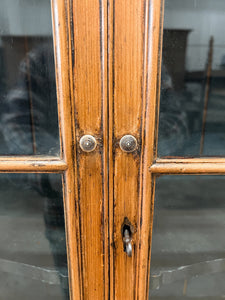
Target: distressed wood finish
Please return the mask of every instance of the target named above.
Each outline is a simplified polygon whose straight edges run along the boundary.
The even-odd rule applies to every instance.
[[[71,299],[109,299],[108,252],[108,112],[107,89],[108,82],[107,77],[107,1],[65,1],[57,0],[52,2],[54,14],[55,42],[55,49],[57,61],[57,80],[62,140],[63,158],[69,166],[65,174],[65,183],[64,187],[65,195],[66,226],[67,230],[71,294]],[[90,153],[82,152],[79,146],[79,140],[83,134],[92,134],[97,140],[98,144],[96,150]]]
[[[74,120],[75,118],[74,103],[72,72],[72,62],[70,16],[71,7],[67,1],[57,0],[52,0],[53,27],[54,37],[56,73],[57,92],[58,100],[59,122],[62,148],[61,155],[68,165],[68,167],[64,175],[63,187],[64,191],[64,199],[65,221],[67,244],[67,250],[70,292],[70,299],[82,299],[82,277],[80,231],[80,225],[79,220],[80,214],[78,192],[77,174],[76,161],[77,161],[75,147],[75,125]]]
[[[110,245],[111,272],[110,285],[111,299],[134,299],[134,289],[136,277],[136,259],[137,255],[136,244],[137,216],[139,184],[141,141],[141,126],[143,99],[142,95],[143,83],[144,13],[144,7],[145,1],[136,0],[132,1],[110,1],[109,20],[109,32],[110,36],[109,47],[109,82],[112,81],[109,86],[109,121],[110,130],[109,135],[113,144],[110,144],[110,194],[110,216],[111,220],[110,225],[111,238]],[[121,229],[125,218],[128,218],[133,227],[133,254],[131,258],[123,251],[123,245]],[[119,141],[122,136],[128,134],[132,134],[138,139],[138,150],[133,153],[126,153],[121,150],[119,146]]]
[[[83,134],[92,134],[97,140],[97,147],[94,152],[88,153],[82,152],[78,145],[76,149],[77,157],[76,166],[77,164],[78,199],[80,211],[79,217],[80,227],[81,267],[82,287],[81,285],[83,299],[108,299],[108,277],[107,266],[108,252],[107,245],[108,223],[107,210],[108,200],[107,191],[108,187],[107,178],[107,119],[107,2],[98,0],[88,1],[73,0],[70,15],[72,23],[72,63],[74,100],[75,108],[76,141],[79,145],[79,140]]]
[[[9,172],[13,173],[17,172],[32,173],[62,173],[67,169],[67,165],[65,161],[60,159],[56,157],[41,157],[30,156],[14,157],[10,157],[4,156],[6,157],[0,157],[0,173],[3,172]]]
[[[62,159],[68,167],[65,171],[65,204],[71,290],[71,299],[148,299],[148,293],[150,269],[150,253],[153,218],[155,183],[155,175],[160,174],[225,174],[225,159],[162,159],[156,160],[159,101],[162,38],[163,0],[136,0],[132,1],[112,0],[93,1],[65,0],[53,0],[55,15],[55,25],[58,89],[63,151]],[[130,259],[123,251],[121,227],[126,217],[134,227],[133,242],[133,255]],[[138,150],[130,154],[122,152],[119,147],[119,139],[126,134],[133,134],[138,140]],[[96,149],[93,153],[83,153],[78,146],[79,140],[83,134],[93,134],[99,143]]]
[[[191,160],[183,159],[175,159],[168,162],[164,162],[160,160],[149,168],[150,172],[157,174],[210,174],[225,174],[225,163],[224,159],[212,159],[212,163],[210,159],[189,159]]]
[[[169,158],[159,158],[155,159],[154,164],[163,164],[172,163],[170,164],[177,163],[186,163],[190,165],[191,164],[200,163],[202,164],[209,163],[217,165],[218,164],[224,164],[225,162],[225,158],[216,157],[218,158],[212,157],[208,157],[202,158],[204,157],[198,158],[199,157],[193,158],[182,158],[178,157],[176,158],[173,157]]]
[[[156,157],[157,147],[157,134],[158,122],[159,104],[161,73],[161,60],[163,16],[164,1],[152,0],[146,0],[145,21],[145,43],[144,84],[144,100],[143,115],[142,140],[141,175],[139,194],[138,223],[138,230],[137,234],[138,238],[137,243],[137,248],[139,249],[137,259],[137,273],[135,299],[148,299],[149,287],[150,265],[153,218],[154,204],[155,182],[155,177],[149,170],[149,168],[153,163]]]
[[[225,174],[225,158],[171,158],[157,159],[157,136],[161,73],[162,27],[164,0],[158,0],[95,0],[91,1],[69,0],[52,0],[52,4],[59,120],[61,143],[61,157],[46,156],[8,157],[0,157],[0,173],[4,172],[63,173],[64,202],[70,289],[70,296],[72,300],[100,299],[147,300],[149,284],[151,247],[155,185],[155,176],[163,174]],[[126,217],[133,227],[132,245],[133,253],[131,258],[124,254],[121,229]],[[138,139],[138,149],[133,153],[123,153],[119,146],[120,138],[126,134],[132,134]],[[90,153],[81,152],[79,141],[83,134],[92,134],[98,141],[97,149]]]

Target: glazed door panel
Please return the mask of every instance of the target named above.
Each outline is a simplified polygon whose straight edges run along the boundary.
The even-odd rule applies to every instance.
[[[63,158],[60,141],[56,87],[52,23],[50,1],[4,1],[0,2],[0,114],[0,224],[0,299],[69,299],[69,289],[68,262],[66,234],[68,228],[65,224],[66,216],[64,208],[63,185],[63,174],[67,166]]]

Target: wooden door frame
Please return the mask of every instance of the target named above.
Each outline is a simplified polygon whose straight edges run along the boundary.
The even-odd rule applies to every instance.
[[[67,247],[70,283],[70,299],[84,299],[88,298],[101,299],[108,297],[108,289],[109,283],[108,279],[107,258],[108,247],[107,243],[108,227],[108,172],[107,167],[108,153],[107,146],[108,120],[106,95],[107,75],[105,62],[106,60],[106,45],[102,42],[106,37],[104,32],[95,29],[101,27],[107,6],[105,5],[97,12],[98,6],[80,1],[52,0],[53,25],[57,82],[57,87],[59,107],[59,120],[62,136],[62,158],[66,162],[67,168],[64,176],[65,214],[67,233]],[[79,140],[83,134],[91,134],[96,137],[98,144],[95,152],[89,154],[82,152],[79,146]],[[95,51],[95,61],[90,59],[90,50]],[[84,86],[86,81],[89,85],[85,90]],[[101,17],[96,18],[100,10]],[[88,60],[83,62],[83,57]],[[88,110],[88,119],[86,117]]]
[[[59,122],[61,131],[62,159],[66,168],[64,190],[69,272],[72,299],[125,299],[136,298],[143,299],[148,285],[146,278],[148,271],[149,246],[145,244],[147,229],[150,220],[149,216],[142,216],[142,210],[149,205],[149,197],[154,189],[147,189],[153,182],[149,169],[154,159],[153,145],[155,141],[156,130],[153,130],[157,113],[156,94],[159,93],[160,47],[161,41],[159,36],[163,3],[158,1],[135,1],[132,5],[125,1],[91,1],[84,3],[77,0],[72,1],[52,0],[53,21],[59,112]],[[134,241],[134,258],[127,258],[123,250],[120,232],[123,219],[128,216],[135,228]],[[127,132],[136,136],[139,143],[139,151],[134,155],[124,155],[118,147],[118,139]],[[79,139],[84,134],[93,134],[97,139],[99,147],[91,159],[79,149]],[[84,211],[100,196],[100,211],[95,210],[88,214]],[[129,176],[130,189],[127,202],[126,190],[119,185],[120,180],[124,184],[124,176]],[[127,68],[133,68],[138,74],[132,84]],[[95,218],[102,221],[93,223],[94,230],[88,228],[88,218]],[[126,38],[128,46],[121,55],[118,51],[123,44],[122,38]],[[91,185],[96,184],[96,177],[102,188],[87,189]],[[92,169],[87,169],[87,161],[90,165],[93,160],[96,162]],[[121,92],[124,99],[124,107],[120,108]],[[126,81],[127,89],[120,85],[120,81]],[[92,253],[97,246],[99,250],[99,256]],[[117,25],[127,28],[120,35],[120,29]],[[133,35],[133,24],[139,28]],[[133,100],[129,99],[129,93],[135,93]],[[85,118],[88,108],[91,120]],[[91,57],[97,59],[94,63],[88,59]],[[123,125],[118,127],[115,120]],[[140,48],[136,54],[138,42]],[[137,113],[135,105],[140,108]],[[135,62],[138,66],[135,70]],[[97,235],[98,230],[101,234]]]
[[[150,169],[156,157],[156,149],[158,105],[160,86],[160,62],[163,7],[163,1],[151,0],[136,1],[131,5],[129,1],[92,1],[82,3],[78,0],[71,1],[52,0],[53,23],[55,42],[56,67],[60,120],[60,126],[62,133],[62,158],[66,163],[67,169],[65,173],[65,197],[66,223],[68,243],[68,254],[71,294],[72,299],[92,299],[147,299],[148,279],[150,260],[151,228],[153,212],[154,178]],[[94,157],[101,165],[94,172],[101,175],[100,179],[102,187],[101,191],[80,194],[80,189],[89,189],[88,172],[80,166],[88,157],[79,150],[79,139],[84,134],[93,134],[98,140],[99,146]],[[92,237],[88,242],[87,217],[80,207],[85,206],[94,201],[94,196],[102,197],[101,210],[94,216],[102,219],[102,224],[95,224],[101,235]],[[134,258],[127,258],[123,250],[120,232],[123,219],[128,216],[136,230],[133,238]],[[136,136],[139,143],[139,150],[135,155],[125,155],[118,149],[118,140],[127,132]],[[85,266],[86,261],[92,254],[92,247],[103,243],[101,250],[102,265],[96,262]],[[136,61],[141,68],[133,83],[127,70],[118,71],[124,67],[135,68]],[[130,179],[129,201],[126,196],[126,191],[118,185],[127,175]],[[94,115],[90,127],[89,120],[85,119],[85,110],[91,107],[89,114]],[[88,59],[95,54],[96,64],[88,65]],[[94,82],[97,86],[101,85],[101,90],[96,92],[96,88],[90,85]],[[138,27],[136,34],[132,34],[132,24]],[[120,80],[126,82],[127,90],[120,86]],[[79,85],[88,90],[84,95],[79,89]],[[124,106],[120,108],[121,92],[124,99]],[[137,95],[132,101],[128,97],[131,92]],[[140,42],[139,56],[136,55],[138,42]],[[121,34],[118,25],[126,28]],[[101,284],[96,285],[96,277],[100,278]],[[94,76],[97,71],[101,74],[100,78]],[[98,123],[101,119],[101,126],[95,126],[94,122]],[[124,39],[126,40],[128,47],[123,47]],[[123,125],[115,130],[118,124],[114,120]],[[93,104],[89,98],[95,95]],[[82,81],[84,75],[88,84]],[[94,272],[94,281],[90,278]],[[139,107],[138,113],[135,106]],[[118,49],[123,52],[122,56]],[[96,268],[99,274],[95,273]],[[91,177],[95,177],[92,172]]]

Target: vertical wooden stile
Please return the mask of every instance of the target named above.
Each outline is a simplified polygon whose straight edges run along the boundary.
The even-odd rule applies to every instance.
[[[142,144],[141,134],[142,122],[143,98],[143,72],[144,52],[145,0],[125,1],[112,1],[109,1],[109,130],[109,141],[110,145],[109,150],[110,190],[109,204],[110,210],[110,286],[110,299],[134,299],[135,295],[135,287],[137,267],[136,263],[137,255],[137,232],[138,210],[140,175],[140,163]],[[133,247],[133,256],[129,258],[123,250],[123,243],[121,229],[125,219],[130,221],[133,231],[132,241]],[[126,134],[130,134],[136,137],[138,144],[138,149],[132,153],[126,153],[121,150],[119,146],[120,139]]]
[[[148,299],[148,294],[150,270],[151,247],[153,220],[155,185],[155,174],[150,171],[151,164],[154,164],[157,154],[158,122],[161,76],[161,58],[162,44],[163,24],[164,0],[147,0],[145,8],[145,38],[144,89],[143,123],[142,132],[142,145],[143,143],[141,159],[141,181],[139,193],[138,224],[138,238],[137,245],[138,249],[136,286],[135,293],[135,299]]]
[[[60,120],[62,135],[62,143],[63,157],[68,165],[68,169],[65,174],[65,197],[68,240],[68,250],[70,266],[70,272],[72,291],[72,299],[107,299],[109,286],[108,277],[108,245],[107,241],[108,229],[108,151],[107,80],[107,1],[88,1],[84,2],[79,0],[67,1],[52,1],[54,14],[55,40],[55,49],[57,61],[57,78],[58,94],[60,102]],[[93,135],[97,141],[97,147],[94,152],[87,153],[82,151],[79,146],[79,139],[86,134]]]
[[[61,142],[61,156],[67,162],[68,167],[64,175],[64,183],[63,181],[64,195],[65,221],[67,244],[68,268],[69,273],[70,295],[71,299],[82,299],[82,288],[83,284],[81,274],[80,236],[79,219],[79,208],[77,188],[77,180],[76,157],[74,141],[75,128],[74,119],[74,113],[71,65],[70,22],[69,13],[70,7],[67,1],[56,0],[52,0],[53,29],[56,71],[57,94],[58,98],[59,123]]]

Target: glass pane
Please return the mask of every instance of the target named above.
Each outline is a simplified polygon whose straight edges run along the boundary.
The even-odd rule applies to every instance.
[[[225,1],[221,0],[165,0],[165,12],[163,42],[162,68],[159,131],[159,139],[158,152],[159,156],[225,156],[225,150],[225,39],[224,35],[225,19]]]
[[[28,174],[0,174],[0,291],[1,299],[7,300],[20,299],[27,300],[54,299],[69,299],[67,263],[65,235],[61,175],[55,174],[48,175]]]
[[[225,286],[224,282],[225,276],[225,193],[224,189],[225,181],[225,176],[176,176],[167,176],[157,179],[156,186],[153,232],[151,263],[150,286],[150,300],[203,299],[211,299],[215,300],[224,299],[225,293]]]
[[[58,155],[59,151],[59,138],[56,91],[54,64],[53,42],[51,20],[51,11],[50,0],[1,0],[0,3],[0,155],[14,155],[47,154]]]

